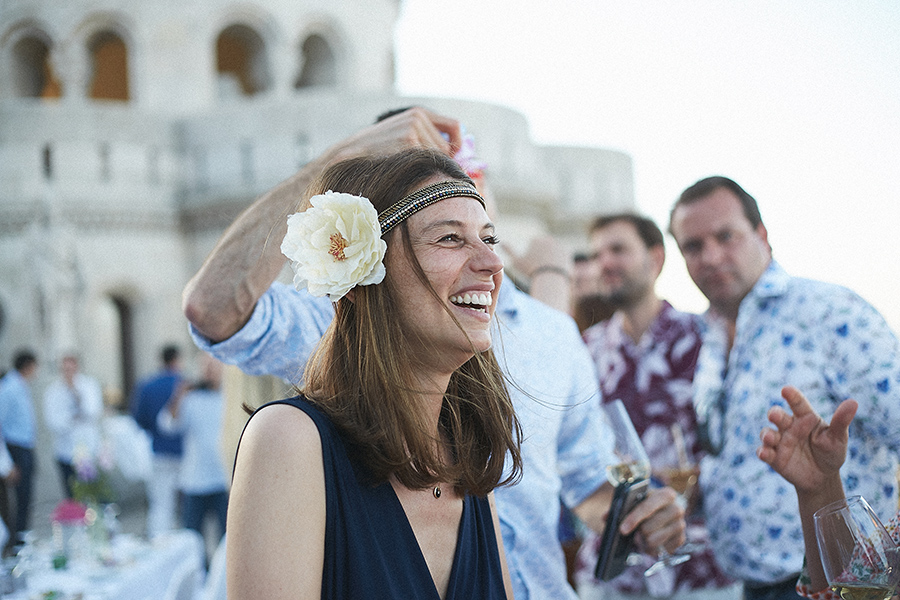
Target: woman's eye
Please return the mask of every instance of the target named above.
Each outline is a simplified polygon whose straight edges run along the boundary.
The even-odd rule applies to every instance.
[[[455,234],[447,234],[440,238],[439,241],[444,242],[458,242],[460,238]]]
[[[489,236],[483,239],[483,242],[488,245],[495,245],[499,243],[500,241],[498,236],[494,235],[493,236]]]

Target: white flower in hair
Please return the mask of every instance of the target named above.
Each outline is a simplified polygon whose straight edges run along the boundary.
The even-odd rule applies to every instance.
[[[299,291],[306,287],[312,295],[319,297],[326,295],[335,303],[356,285],[372,285],[383,281],[385,274],[383,259],[387,244],[382,240],[377,211],[367,198],[329,191],[310,198],[311,207],[305,211],[289,215],[287,232],[281,246],[282,253],[291,260],[295,286]]]

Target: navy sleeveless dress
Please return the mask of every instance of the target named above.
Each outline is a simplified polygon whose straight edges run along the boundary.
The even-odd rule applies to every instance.
[[[421,599],[436,600],[440,597],[402,506],[389,482],[373,486],[367,482],[361,466],[351,463],[346,445],[339,432],[328,418],[301,396],[266,404],[288,404],[304,411],[316,424],[322,443],[326,497],[326,522],[325,549],[321,599]],[[487,498],[465,496],[457,543],[447,593],[446,600],[500,599],[505,597],[499,553]]]

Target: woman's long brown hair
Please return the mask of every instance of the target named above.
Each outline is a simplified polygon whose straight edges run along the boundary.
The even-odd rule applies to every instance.
[[[453,373],[442,404],[438,433],[449,446],[453,460],[446,461],[423,406],[421,391],[412,375],[414,361],[408,332],[403,331],[394,299],[402,290],[391,289],[389,272],[384,283],[354,288],[353,302],[345,296],[335,306],[335,317],[305,369],[301,392],[327,414],[349,441],[355,457],[367,467],[375,484],[394,476],[409,489],[424,489],[442,481],[454,482],[459,491],[483,496],[497,486],[515,482],[521,475],[521,433],[503,376],[492,351],[475,352],[473,357]],[[367,197],[380,212],[439,173],[449,179],[470,180],[446,155],[424,150],[411,150],[385,157],[363,157],[343,161],[326,170],[309,191],[309,196],[329,190]],[[388,254],[393,244],[403,244],[415,272],[436,299],[442,302],[416,259],[405,222],[387,234]],[[510,468],[503,470],[507,454]]]

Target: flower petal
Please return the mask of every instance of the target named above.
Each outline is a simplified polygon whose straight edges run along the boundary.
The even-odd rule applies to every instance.
[[[297,289],[305,288],[315,296],[327,295],[335,302],[356,285],[372,285],[383,281],[385,274],[383,259],[387,245],[382,239],[376,211],[367,198],[329,191],[310,199],[310,208],[303,212],[291,215],[287,220],[288,228],[281,246],[282,253],[290,260],[294,274],[294,284]],[[335,253],[335,239],[340,240],[342,253]]]

